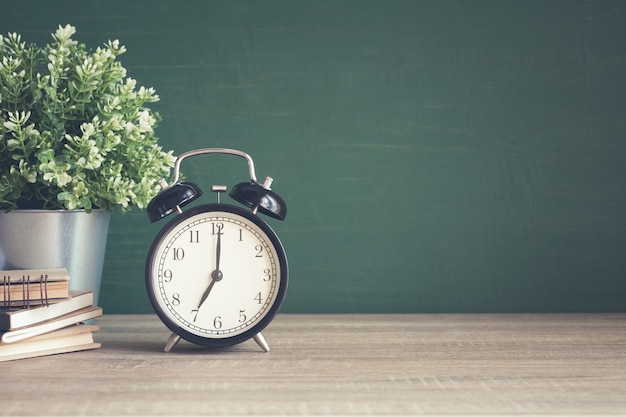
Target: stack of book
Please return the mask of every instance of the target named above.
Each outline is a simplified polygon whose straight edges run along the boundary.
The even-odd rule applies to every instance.
[[[69,289],[69,274],[65,268],[57,269],[0,271],[0,335],[0,362],[19,359],[99,348],[100,344],[94,342],[93,333],[100,329],[97,325],[83,323],[102,315],[102,308],[93,306],[93,293],[89,291],[74,291]]]

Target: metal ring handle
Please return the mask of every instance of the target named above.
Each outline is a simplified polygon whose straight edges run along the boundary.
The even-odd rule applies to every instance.
[[[178,182],[180,175],[180,166],[183,160],[188,157],[204,154],[227,154],[239,156],[243,158],[248,162],[250,177],[251,181],[257,184],[261,185],[256,178],[253,160],[247,153],[237,150],[225,148],[202,148],[182,153],[178,156],[175,162],[174,171],[174,176],[172,180],[172,185]]]

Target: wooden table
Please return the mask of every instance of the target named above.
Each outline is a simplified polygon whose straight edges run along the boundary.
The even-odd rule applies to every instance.
[[[252,340],[224,350],[207,350],[181,341],[170,354],[161,351],[170,332],[152,315],[106,315],[97,321],[102,329],[95,336],[103,345],[97,350],[0,363],[1,380],[0,415],[405,415],[455,414],[459,415],[566,414],[626,414],[626,314],[565,315],[281,315],[263,332],[273,351],[265,354]]]

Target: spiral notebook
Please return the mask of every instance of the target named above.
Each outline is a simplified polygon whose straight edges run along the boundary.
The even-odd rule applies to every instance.
[[[53,302],[69,298],[69,276],[68,271],[64,268],[53,268],[51,269],[5,270],[0,272],[0,284],[3,288],[0,292],[0,308],[4,309],[15,308],[27,308],[33,305],[46,305]]]

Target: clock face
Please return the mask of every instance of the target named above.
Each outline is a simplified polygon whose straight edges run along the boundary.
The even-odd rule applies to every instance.
[[[191,342],[212,346],[229,345],[246,340],[262,330],[277,313],[285,296],[287,284],[287,263],[284,250],[278,238],[270,227],[250,212],[237,207],[223,204],[209,204],[191,209],[177,216],[160,232],[153,244],[149,254],[146,270],[146,284],[153,307],[164,323],[173,331]]]

